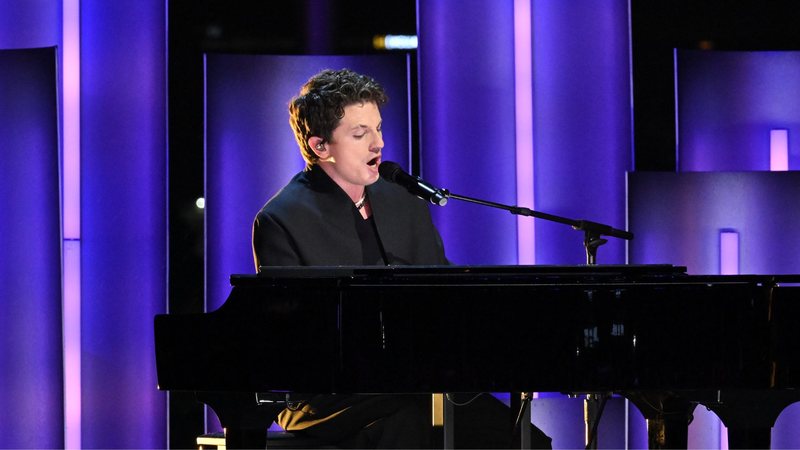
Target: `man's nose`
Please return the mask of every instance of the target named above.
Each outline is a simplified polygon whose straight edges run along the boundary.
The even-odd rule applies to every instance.
[[[373,146],[372,147],[372,151],[377,151],[383,148],[384,146],[384,142],[380,133],[378,133]]]

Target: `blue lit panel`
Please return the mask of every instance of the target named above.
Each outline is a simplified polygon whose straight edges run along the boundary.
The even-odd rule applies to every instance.
[[[535,152],[534,156],[536,205],[538,210],[575,219],[585,219],[606,224],[619,229],[625,229],[625,172],[631,168],[631,118],[628,16],[628,1],[569,2],[554,0],[533,1],[534,121]],[[536,261],[540,264],[585,264],[582,234],[563,225],[539,220],[536,232],[537,252]],[[625,263],[625,242],[611,237],[608,243],[598,249],[598,264]]]
[[[0,196],[4,204],[0,219],[0,329],[0,446],[7,448],[63,448],[63,408],[61,311],[61,231],[60,222],[58,126],[56,87],[56,48],[32,50],[0,50]]]
[[[800,421],[800,403],[796,402],[784,409],[778,417],[773,428],[771,444],[772,448],[777,449],[784,449],[797,448],[800,444],[800,430],[797,426]]]
[[[735,230],[738,234],[739,272],[743,274],[779,274],[800,273],[800,260],[796,256],[800,250],[800,235],[792,224],[800,223],[800,210],[797,206],[797,200],[800,196],[800,172],[663,173],[654,172],[629,173],[629,210],[631,229],[637,236],[631,244],[630,261],[636,264],[654,264],[667,263],[687,267],[692,274],[718,274],[720,269],[720,230]]]
[[[11,1],[0,1],[0,49],[30,48],[54,46],[61,42],[61,30],[59,25],[61,20],[62,0]]]
[[[420,111],[423,176],[429,181],[461,194],[511,205],[527,196],[515,190],[526,183],[516,176],[533,176],[534,203],[519,205],[562,216],[604,222],[618,228],[625,228],[625,172],[631,165],[630,88],[627,1],[593,2],[531,1],[533,161],[532,167],[518,167],[515,117],[522,117],[525,111],[515,111],[515,102],[526,102],[526,90],[515,86],[514,1],[486,1],[470,2],[419,2]],[[435,212],[451,261],[464,264],[517,264],[517,228],[515,218],[505,211],[454,202]],[[584,264],[583,235],[563,225],[530,218],[535,221],[535,261],[539,264]],[[599,251],[599,262],[620,263],[625,261],[625,243],[613,239]]]
[[[206,55],[206,222],[207,310],[213,310],[224,302],[230,292],[229,278],[232,273],[255,273],[251,243],[252,222],[263,205],[305,165],[289,125],[288,102],[311,76],[325,68],[338,69],[347,68],[372,76],[387,90],[390,100],[382,109],[384,148],[384,159],[396,161],[408,169],[410,151],[408,71],[406,54],[364,56],[280,56],[258,55]]]
[[[481,0],[468,2],[458,1],[418,2],[421,154],[422,175],[427,181],[462,195],[507,204],[516,204],[516,173],[514,63],[514,10],[512,1]],[[515,217],[504,211],[452,200],[445,207],[434,209],[434,219],[442,234],[448,258],[456,264],[515,264],[517,260],[517,230]]]
[[[125,0],[110,2],[102,0],[81,0],[81,131],[81,306],[82,444],[84,448],[164,448],[166,444],[166,394],[156,389],[153,320],[155,314],[165,312],[167,301],[167,202],[165,4],[160,0]]]
[[[789,136],[800,136],[800,60],[800,51],[681,51],[677,52],[676,60],[678,151],[679,171],[731,171],[770,170],[771,149],[770,139],[771,129],[785,129]],[[800,170],[800,139],[789,139],[788,144],[787,166],[789,170]]]

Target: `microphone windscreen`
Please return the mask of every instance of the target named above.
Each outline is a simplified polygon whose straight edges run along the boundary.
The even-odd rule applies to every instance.
[[[388,181],[396,183],[398,182],[398,175],[402,174],[403,172],[402,168],[397,163],[390,161],[382,161],[379,167],[379,172],[380,176],[384,178]]]

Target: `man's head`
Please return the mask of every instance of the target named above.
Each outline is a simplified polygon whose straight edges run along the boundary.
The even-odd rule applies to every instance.
[[[308,166],[315,165],[320,158],[309,143],[310,138],[315,136],[321,138],[321,144],[331,141],[333,133],[345,113],[345,107],[355,104],[372,103],[379,107],[386,103],[388,98],[382,87],[373,79],[346,69],[340,70],[325,70],[315,75],[304,84],[298,96],[294,97],[289,104],[290,122],[302,154]]]

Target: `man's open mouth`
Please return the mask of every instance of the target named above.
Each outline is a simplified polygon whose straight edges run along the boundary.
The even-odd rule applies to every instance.
[[[379,157],[376,157],[368,161],[367,165],[371,166],[375,166],[378,162],[379,161]]]

